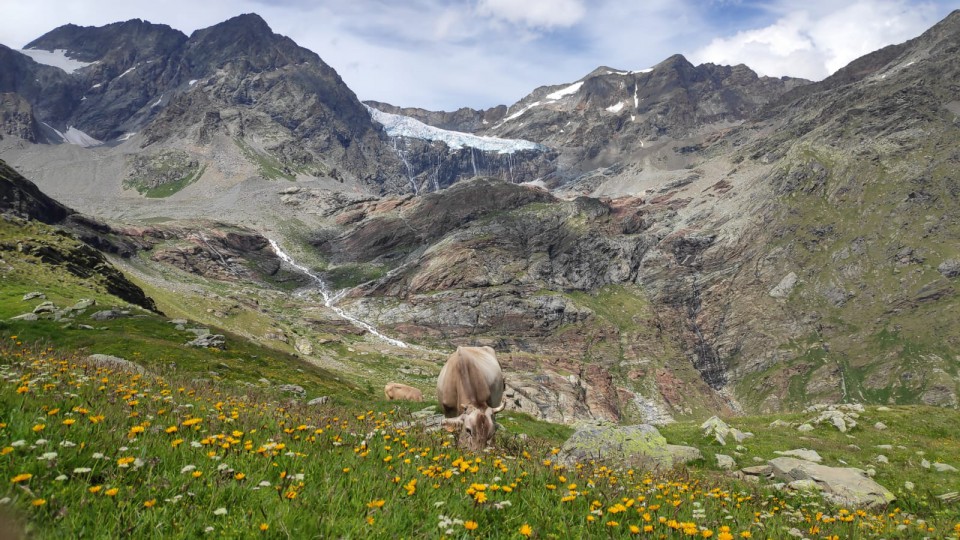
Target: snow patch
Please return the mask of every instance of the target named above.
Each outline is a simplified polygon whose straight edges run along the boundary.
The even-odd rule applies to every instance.
[[[519,111],[506,117],[499,122],[495,127],[495,128],[507,122],[515,119],[519,117],[529,110],[541,104],[541,102],[537,101],[525,107]]]
[[[98,83],[92,86],[91,85],[91,89],[93,89],[100,88],[102,85],[102,83]]]
[[[150,105],[151,109],[152,108],[159,106],[161,103],[163,98],[163,94],[161,94],[157,101]]]
[[[371,107],[366,106],[373,120],[382,125],[389,136],[396,137],[406,137],[418,139],[444,142],[452,151],[467,147],[504,154],[510,154],[518,151],[527,150],[541,151],[545,149],[542,145],[529,141],[517,139],[507,139],[485,136],[480,136],[437,128],[423,123],[409,117],[383,112]]]
[[[621,101],[614,105],[610,106],[606,108],[607,111],[613,113],[617,113],[622,110],[625,105],[625,102]]]
[[[45,122],[41,122],[46,126],[55,132],[62,140],[62,142],[75,145],[86,148],[101,145],[104,143],[96,139],[76,128],[72,126],[69,126],[65,134]]]
[[[84,62],[67,57],[68,51],[65,49],[56,49],[53,51],[48,51],[36,49],[26,49],[19,51],[23,54],[32,58],[35,62],[46,65],[58,68],[69,74],[73,73],[77,70],[97,62]]]
[[[189,81],[188,85],[191,86],[195,85],[198,81],[197,79],[194,79]]]
[[[136,69],[136,66],[130,68],[118,76],[117,79],[119,79],[123,77]]]
[[[560,90],[554,92],[545,96],[548,99],[554,100],[558,100],[566,96],[574,94],[578,91],[583,84],[583,80],[572,84]]]
[[[136,135],[136,132],[128,132],[115,139],[117,141],[125,141]]]

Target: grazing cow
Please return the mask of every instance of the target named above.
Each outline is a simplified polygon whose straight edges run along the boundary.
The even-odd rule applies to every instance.
[[[422,393],[419,389],[399,383],[391,382],[386,384],[384,391],[385,396],[389,400],[405,400],[419,402],[423,402],[423,397]]]
[[[451,432],[460,429],[459,441],[460,445],[479,452],[492,440],[496,427],[493,416],[505,408],[506,403],[502,401],[505,383],[501,367],[492,348],[486,347],[460,347],[449,357],[438,378],[437,389],[438,398],[445,417],[443,421],[444,427]]]

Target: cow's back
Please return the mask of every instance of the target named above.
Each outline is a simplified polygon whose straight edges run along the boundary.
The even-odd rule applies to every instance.
[[[437,393],[444,415],[453,418],[461,413],[460,405],[472,405],[476,407],[495,407],[500,405],[505,386],[501,367],[492,348],[488,347],[460,347],[449,357],[438,378]]]

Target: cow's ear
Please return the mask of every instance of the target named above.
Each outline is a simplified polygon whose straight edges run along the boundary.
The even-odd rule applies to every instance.
[[[443,428],[452,433],[461,427],[464,421],[458,417],[459,418],[447,419],[443,419],[442,424]]]
[[[468,410],[469,404],[461,404],[460,407],[461,414],[465,413]]]

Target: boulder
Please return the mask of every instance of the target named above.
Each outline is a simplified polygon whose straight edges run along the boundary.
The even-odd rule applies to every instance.
[[[807,449],[793,449],[795,450],[783,451],[775,451],[774,453],[781,456],[794,457],[819,464],[822,460],[822,458],[816,451]]]
[[[39,320],[39,316],[35,313],[25,313],[20,315],[10,318],[10,320],[33,321]]]
[[[698,448],[689,446],[668,444],[667,448],[671,455],[672,456],[674,465],[684,465],[691,462],[703,459],[703,456],[701,452]]]
[[[888,490],[868,477],[865,472],[859,469],[830,467],[791,457],[781,457],[769,460],[775,477],[788,483],[800,480],[810,480],[816,483],[823,492],[825,498],[836,504],[849,506],[873,508],[884,506],[895,500],[895,496]]]
[[[23,301],[28,301],[34,299],[45,299],[46,297],[44,293],[36,291],[30,292],[25,294],[22,298]]]
[[[96,301],[92,299],[81,299],[72,306],[68,307],[63,310],[66,312],[80,312],[85,310],[95,305]]]
[[[887,429],[887,425],[882,422],[877,422],[874,424],[874,428],[878,430],[885,430]]]
[[[790,272],[782,278],[780,282],[768,292],[769,296],[780,299],[788,297],[796,285],[798,278],[794,272]]]
[[[279,390],[286,392],[292,393],[302,397],[307,393],[304,388],[298,385],[292,384],[284,384],[279,386]]]
[[[941,263],[936,269],[945,277],[950,278],[960,276],[960,259],[948,259]]]
[[[725,446],[727,437],[732,437],[737,443],[741,443],[754,435],[748,432],[743,432],[735,428],[732,428],[717,416],[713,416],[703,423],[700,427],[704,437],[710,437],[717,441],[721,446]]]
[[[89,316],[92,320],[101,321],[109,320],[118,318],[122,317],[126,315],[124,312],[117,310],[110,309],[112,310],[102,310],[96,312]]]
[[[757,466],[746,467],[739,471],[746,475],[755,476],[770,476],[773,472],[773,467],[769,465],[759,465]]]
[[[769,424],[769,427],[773,428],[786,427],[790,427],[790,423],[784,421],[779,419],[775,420]]]
[[[329,396],[319,396],[321,397],[314,398],[308,401],[306,405],[323,405],[329,402],[330,400]]]
[[[313,352],[313,346],[311,342],[307,338],[301,337],[297,337],[295,344],[295,349],[301,354],[305,356],[310,356]]]
[[[51,313],[57,310],[56,306],[53,302],[49,301],[45,301],[38,305],[34,308],[33,313],[37,314],[46,313]]]
[[[948,464],[936,462],[932,464],[934,470],[938,472],[958,472],[957,468],[954,467]]]
[[[564,443],[558,456],[560,461],[572,467],[577,463],[595,460],[627,467],[649,470],[663,470],[671,468],[674,463],[674,458],[671,454],[665,439],[654,426],[646,424],[627,426],[620,426],[609,422],[597,421],[580,424],[574,434]]]
[[[718,467],[723,470],[732,470],[736,468],[736,462],[734,458],[728,455],[720,454],[715,455]]]
[[[809,432],[814,430],[815,429],[812,425],[808,423],[804,423],[797,427],[797,430],[801,432]]]
[[[225,349],[225,338],[223,335],[215,334],[207,334],[196,337],[197,338],[186,343],[187,346],[202,348],[206,348]]]
[[[104,367],[112,369],[120,369],[140,374],[145,374],[148,372],[141,366],[124,358],[103,354],[91,354],[86,359],[92,364],[99,367]]]

